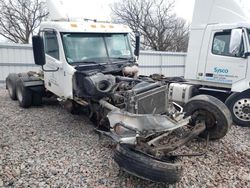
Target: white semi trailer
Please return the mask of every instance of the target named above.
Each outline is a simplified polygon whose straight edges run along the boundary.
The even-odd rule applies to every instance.
[[[64,18],[59,14],[55,14],[53,20],[41,24],[39,35],[32,38],[35,63],[41,66],[41,71],[37,73],[32,72],[19,74],[10,74],[6,80],[6,86],[12,99],[17,99],[21,107],[27,108],[33,105],[41,105],[43,97],[55,96],[73,113],[84,109],[85,115],[89,116],[94,122],[98,133],[111,137],[116,142],[116,148],[114,152],[114,159],[122,169],[136,176],[153,181],[173,183],[179,181],[182,173],[181,165],[176,162],[176,158],[182,156],[202,155],[206,151],[189,153],[176,153],[176,150],[197,136],[205,138],[206,142],[224,137],[232,124],[231,114],[225,104],[218,99],[209,95],[201,94],[209,92],[227,91],[231,92],[230,88],[224,83],[215,87],[210,87],[209,82],[199,82],[191,76],[189,80],[166,78],[154,74],[150,77],[138,75],[137,58],[139,54],[139,36],[136,37],[136,47],[133,54],[129,36],[132,32],[127,26],[88,20],[74,21]],[[204,28],[196,34],[196,29],[191,31],[190,50],[194,47],[197,54],[200,49],[197,41],[201,44],[210,44],[210,38],[199,37],[205,32]],[[233,41],[244,36],[244,42],[248,46],[250,41],[246,39],[246,28],[240,30],[237,26],[236,30],[228,31]],[[201,63],[195,64],[195,55],[201,57],[194,52],[187,58],[193,60],[192,69]],[[212,40],[218,43],[215,52],[223,47],[227,45],[216,41],[221,38]],[[244,104],[240,111],[245,113],[250,106]],[[216,3],[223,0],[214,0],[211,7],[216,7]],[[49,1],[51,8],[55,10],[54,1]],[[236,44],[232,53],[238,52]],[[205,75],[216,78],[215,74],[211,75]],[[192,74],[187,71],[186,77]],[[186,68],[191,65],[189,60]],[[248,56],[245,50],[243,55]],[[231,56],[227,58],[237,58]],[[220,32],[225,31],[221,28]]]

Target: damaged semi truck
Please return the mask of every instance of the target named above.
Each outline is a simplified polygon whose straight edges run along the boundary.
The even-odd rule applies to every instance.
[[[201,155],[205,153],[205,149],[191,153],[175,152],[188,142],[198,137],[204,138],[204,144],[208,144],[209,140],[215,140],[224,137],[232,124],[231,114],[225,104],[218,99],[209,95],[199,94],[199,88],[183,79],[167,78],[156,75],[148,76],[138,76],[137,56],[139,56],[139,36],[136,37],[136,45],[134,53],[130,42],[130,36],[132,32],[127,26],[101,22],[86,20],[77,22],[73,21],[52,21],[41,23],[39,35],[32,38],[35,63],[41,66],[40,72],[34,73],[10,74],[6,80],[6,86],[12,99],[18,100],[21,107],[27,108],[33,105],[41,105],[43,97],[56,96],[72,113],[84,108],[87,116],[94,122],[96,131],[111,138],[116,144],[113,156],[120,168],[137,177],[157,182],[174,183],[180,180],[182,173],[182,167],[175,159],[181,156]],[[178,97],[186,101],[179,101]]]

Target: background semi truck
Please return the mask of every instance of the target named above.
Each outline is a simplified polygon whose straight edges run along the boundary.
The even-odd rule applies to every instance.
[[[250,126],[250,40],[250,19],[236,1],[232,0],[196,0],[195,5],[192,24],[191,25],[189,44],[185,69],[185,78],[188,82],[181,84],[177,84],[173,83],[170,87],[170,97],[173,101],[185,104],[190,97],[199,94],[207,94],[215,96],[224,102],[232,113],[233,120],[237,125],[246,126]]]
[[[96,131],[112,138],[115,142],[114,159],[122,169],[136,176],[153,181],[173,183],[180,180],[182,173],[182,166],[174,160],[180,156],[199,156],[205,153],[204,151],[191,153],[175,153],[177,149],[198,136],[205,139],[206,146],[209,141],[219,139],[225,136],[232,124],[231,115],[227,107],[217,98],[207,95],[201,94],[201,88],[199,84],[194,84],[182,78],[167,78],[160,75],[144,76],[138,74],[137,58],[139,54],[140,39],[137,35],[134,54],[130,40],[131,29],[124,25],[88,20],[77,21],[68,19],[64,20],[60,14],[56,14],[55,18],[50,21],[41,24],[38,36],[32,38],[35,63],[41,66],[41,71],[16,74],[10,74],[6,80],[6,86],[12,99],[18,100],[21,107],[27,108],[33,105],[42,105],[42,97],[56,97],[68,109],[74,114],[82,110],[94,122]],[[50,1],[49,7],[55,8],[54,1]]]

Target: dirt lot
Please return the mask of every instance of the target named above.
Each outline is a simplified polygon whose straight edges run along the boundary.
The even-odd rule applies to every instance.
[[[98,135],[94,133],[92,124],[85,116],[74,116],[66,112],[61,106],[56,103],[37,108],[23,109],[19,107],[16,101],[11,101],[7,93],[2,86],[0,90],[0,187],[109,187],[168,187],[168,185],[154,183],[142,180],[119,171],[118,167],[112,159],[112,148],[108,139],[99,139]],[[179,162],[183,164],[184,170],[184,175],[180,183],[170,187],[250,187],[250,128],[245,128],[233,126],[225,138],[219,141],[215,141],[210,143],[207,154],[201,157],[189,157],[182,158]],[[196,148],[197,144],[193,142],[183,149],[189,151]]]

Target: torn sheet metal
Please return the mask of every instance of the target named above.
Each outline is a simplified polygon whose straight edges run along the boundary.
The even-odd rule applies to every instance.
[[[117,125],[121,124],[132,130],[136,130],[140,132],[145,132],[143,131],[149,132],[153,132],[170,131],[186,125],[189,123],[190,118],[184,118],[179,121],[176,121],[167,116],[163,115],[145,114],[133,114],[128,112],[115,109],[108,113],[107,117],[108,117],[110,124],[111,127],[113,128]]]

